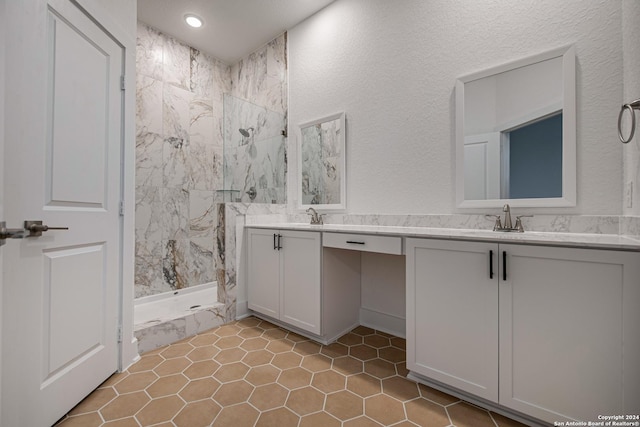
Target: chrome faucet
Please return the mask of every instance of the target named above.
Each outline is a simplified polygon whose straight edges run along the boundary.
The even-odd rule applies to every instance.
[[[503,212],[505,213],[504,222],[504,228],[507,229],[511,229],[513,228],[512,223],[509,204],[505,204],[503,207]]]
[[[323,220],[322,215],[319,215],[316,210],[311,207],[306,210],[307,213],[311,215],[311,222],[309,222],[313,225],[321,225],[323,224]]]
[[[507,203],[503,207],[503,212],[505,213],[504,220],[504,225],[499,215],[486,215],[486,218],[493,220],[495,220],[493,231],[504,232],[524,232],[524,229],[521,218],[526,217],[531,217],[534,215],[522,215],[516,216],[516,221],[515,226],[513,226],[511,216],[510,207]]]

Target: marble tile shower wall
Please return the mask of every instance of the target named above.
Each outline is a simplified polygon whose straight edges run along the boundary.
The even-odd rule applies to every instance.
[[[231,91],[231,70],[229,66],[139,22],[137,46],[136,187],[136,261],[135,296],[139,297],[173,290],[214,281],[216,277],[215,259],[219,256],[216,241],[218,223],[216,213],[216,203],[222,201],[222,196],[215,191],[223,188],[222,162],[223,152],[223,95]]]

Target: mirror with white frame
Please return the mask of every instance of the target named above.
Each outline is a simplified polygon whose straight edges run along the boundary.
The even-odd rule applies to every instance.
[[[576,117],[575,94],[575,52],[573,47],[563,47],[459,78],[456,83],[456,197],[458,208],[500,207],[505,203],[518,207],[568,207],[576,205]]]
[[[312,207],[317,210],[332,211],[337,211],[346,209],[345,158],[345,114],[341,112],[330,116],[304,123],[299,125],[300,133],[300,145],[298,150],[299,190],[298,198],[300,208],[305,209]]]

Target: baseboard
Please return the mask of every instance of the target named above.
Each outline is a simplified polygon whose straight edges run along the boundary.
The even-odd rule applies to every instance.
[[[374,310],[361,307],[359,316],[361,325],[387,333],[398,337],[405,338],[406,336],[406,320],[403,318]]]
[[[454,388],[450,387],[445,384],[430,379],[414,372],[410,371],[406,378],[426,385],[430,387],[461,399],[474,405],[499,414],[511,419],[515,420],[528,426],[535,427],[546,427],[550,424],[545,423],[509,409],[492,402],[482,399]]]
[[[251,316],[253,313],[249,311],[248,306],[248,301],[237,301],[236,304],[236,320],[238,320]]]

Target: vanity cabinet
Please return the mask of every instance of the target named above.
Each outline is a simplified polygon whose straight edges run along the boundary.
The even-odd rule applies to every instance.
[[[603,414],[637,414],[640,410],[640,338],[636,332],[640,320],[640,253],[619,251],[421,239],[407,239],[407,367],[417,374],[550,423],[570,419],[596,422]]]
[[[251,310],[282,321],[301,329],[319,335],[321,331],[321,240],[320,233],[270,229],[248,229],[248,306]]]

